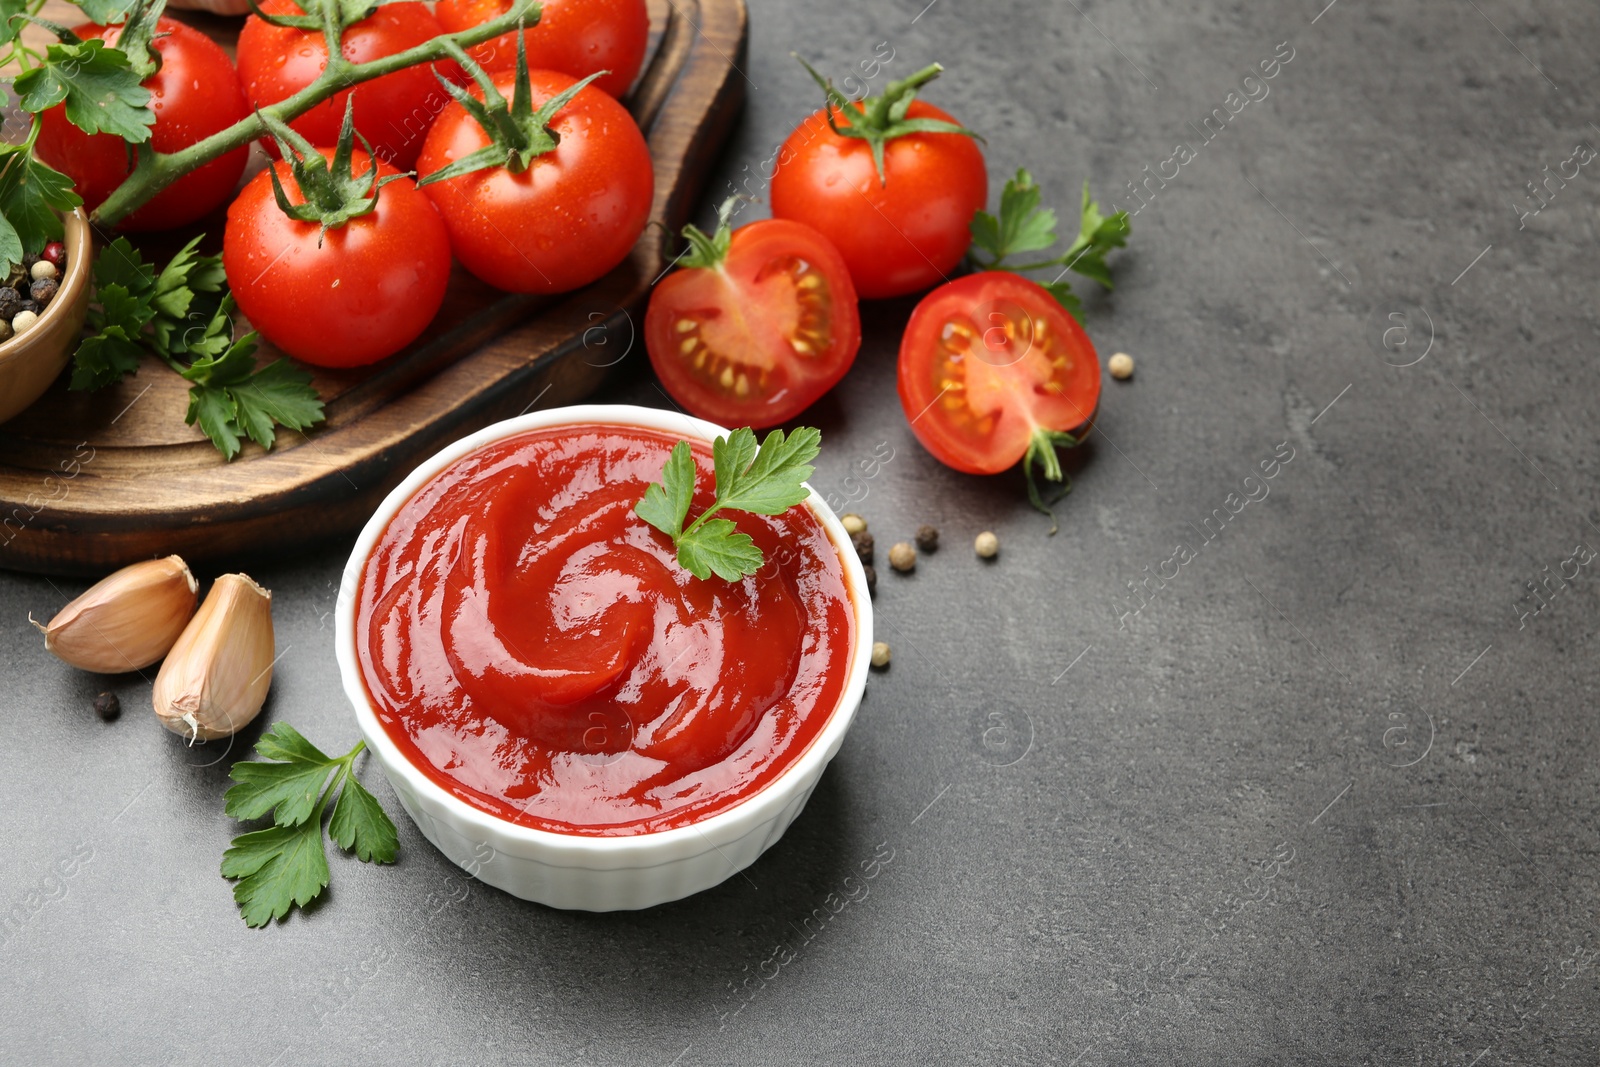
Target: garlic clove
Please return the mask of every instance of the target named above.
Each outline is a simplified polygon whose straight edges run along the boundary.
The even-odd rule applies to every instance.
[[[261,710],[270,687],[274,660],[274,636],[271,615],[271,594],[242,573],[221,576],[164,661],[153,687],[153,706],[159,721],[168,729],[193,741],[228,737],[252,721]]]
[[[198,584],[184,561],[176,555],[129,565],[100,581],[58,613],[46,626],[35,624],[45,635],[46,649],[72,666],[98,673],[119,673],[143,669],[160,660],[174,644],[196,611]]]

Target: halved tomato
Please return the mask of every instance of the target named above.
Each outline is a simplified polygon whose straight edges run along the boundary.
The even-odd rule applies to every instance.
[[[1094,417],[1101,386],[1100,364],[1093,345],[1077,321],[1041,286],[1014,273],[992,271],[967,276],[933,289],[916,307],[903,336],[898,365],[898,391],[913,432],[935,457],[954,469],[977,474],[1000,473],[1027,457],[1031,484],[1031,465],[1037,460],[1050,480],[1061,480],[1054,447],[1078,443],[1074,433],[1086,427]]]
[[[645,320],[645,337],[652,364],[668,392],[691,413],[731,427],[765,427],[788,421],[816,401],[848,371],[860,346],[860,325],[856,292],[842,257],[815,229],[789,220],[762,220],[730,232],[725,223],[712,238],[691,227],[685,231],[694,247],[683,261],[689,265],[666,278],[652,293]]]

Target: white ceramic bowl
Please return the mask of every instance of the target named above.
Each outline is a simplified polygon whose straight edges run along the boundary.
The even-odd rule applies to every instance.
[[[708,442],[728,431],[711,423],[670,411],[619,405],[581,405],[542,411],[498,423],[453,444],[426,461],[390,493],[362,531],[346,567],[337,606],[337,655],[346,694],[354,707],[360,730],[411,818],[427,838],[455,863],[480,879],[519,897],[559,908],[599,911],[644,908],[685,897],[718,884],[755,861],[797,817],[850,727],[865,689],[874,624],[864,571],[839,520],[813,490],[806,502],[839,550],[854,608],[857,639],[848,664],[848,681],[830,718],[805,752],[767,786],[727,810],[682,828],[618,837],[590,837],[561,834],[514,824],[467,804],[430,779],[404,756],[379,722],[367,694],[356,655],[355,618],[363,565],[392,518],[423,484],[462,457],[486,445],[528,431],[567,425],[622,424]]]

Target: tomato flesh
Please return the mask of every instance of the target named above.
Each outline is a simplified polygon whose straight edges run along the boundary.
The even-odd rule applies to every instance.
[[[812,404],[848,371],[860,346],[860,328],[856,294],[848,270],[836,250],[813,229],[788,220],[762,220],[734,231],[727,256],[721,266],[684,269],[668,276],[653,292],[646,317],[645,334],[651,361],[669,394],[692,413],[726,425],[764,427],[788,421]]]
[[[996,474],[1018,463],[1039,431],[1076,432],[1091,423],[1098,401],[1101,379],[1095,348],[1080,326],[1047,291],[1030,280],[1005,272],[986,272],[958,279],[934,290],[915,308],[902,341],[898,371],[899,394],[913,431],[927,449],[948,466],[971,473]]]
[[[247,117],[249,110],[235,71],[225,52],[203,33],[173,19],[161,17],[152,44],[161,57],[162,68],[142,83],[151,92],[151,107],[157,117],[147,147],[161,153],[177,152]],[[109,133],[87,134],[68,121],[62,104],[44,111],[35,150],[41,160],[70,176],[88,211],[97,208],[132,171],[132,157],[122,139]],[[248,159],[248,149],[239,147],[173,182],[118,226],[126,231],[166,230],[197,220],[224,203],[233,194]],[[113,45],[120,39],[122,27],[87,24],[73,28],[82,40],[97,37]]]

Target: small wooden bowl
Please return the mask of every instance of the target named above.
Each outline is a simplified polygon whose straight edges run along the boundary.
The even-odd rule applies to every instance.
[[[79,207],[64,218],[68,269],[55,296],[32,328],[0,344],[0,423],[8,420],[29,406],[47,390],[68,363],[78,343],[90,296],[91,256],[91,230],[86,216]]]

